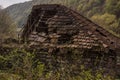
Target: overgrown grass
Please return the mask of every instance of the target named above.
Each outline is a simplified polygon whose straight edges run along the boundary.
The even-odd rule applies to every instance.
[[[46,66],[46,63],[43,63],[39,58],[35,58],[38,57],[35,53],[35,51],[31,52],[30,52],[23,50],[13,50],[13,51],[8,54],[10,55],[1,55],[0,58],[0,80],[114,80],[109,76],[103,76],[103,71],[101,70],[97,70],[97,72],[93,74],[93,71],[91,70],[86,70],[84,66],[85,65],[77,65],[77,63],[71,63],[70,61],[68,62],[69,59],[67,61],[68,56],[60,58],[61,57],[55,56],[50,57],[54,60],[50,61],[48,62],[50,62],[48,66]],[[77,61],[80,57],[72,55],[73,56],[69,56],[70,57],[68,58],[72,58],[73,61]],[[56,64],[56,62],[58,59],[59,61]],[[49,69],[47,68],[46,67],[49,67]],[[74,72],[76,71],[77,73]],[[66,62],[63,62],[64,61]],[[56,67],[57,66],[59,67]]]

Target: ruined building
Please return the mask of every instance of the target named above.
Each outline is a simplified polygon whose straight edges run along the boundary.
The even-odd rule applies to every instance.
[[[98,67],[96,68],[102,67],[106,69],[106,71],[113,75],[115,72],[116,66],[119,60],[118,60],[120,53],[120,39],[117,37],[113,35],[100,26],[94,23],[90,20],[73,10],[70,9],[64,6],[55,4],[46,4],[42,5],[39,5],[33,6],[32,11],[28,18],[28,20],[26,24],[23,29],[21,37],[23,41],[25,41],[29,43],[29,47],[31,47],[35,49],[41,49],[49,53],[50,54],[54,53],[55,54],[63,54],[61,55],[68,54],[68,56],[70,52],[67,52],[66,49],[78,50],[78,54],[79,53],[83,51],[85,52],[85,51],[87,52],[83,54],[84,60],[84,64],[88,66],[88,65],[92,64],[90,67]],[[98,61],[98,63],[97,65],[93,65],[93,62],[95,62],[95,60],[97,56],[102,61]],[[119,71],[120,70],[118,67],[117,71]]]

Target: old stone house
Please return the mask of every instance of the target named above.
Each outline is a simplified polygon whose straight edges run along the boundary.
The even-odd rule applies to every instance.
[[[111,73],[109,74],[114,75],[116,72],[116,66],[119,60],[120,52],[119,54],[120,48],[120,39],[110,33],[102,27],[96,24],[90,20],[73,10],[66,7],[62,5],[52,4],[42,4],[44,5],[39,5],[33,6],[32,11],[28,18],[28,20],[26,24],[23,29],[21,37],[22,39],[23,40],[28,42],[30,47],[34,48],[35,49],[44,49],[49,53],[63,54],[68,53],[65,49],[77,49],[79,54],[81,51],[85,51],[88,53],[83,54],[84,56],[84,61],[86,65],[88,65],[92,64],[94,68],[97,66],[98,69],[100,65],[106,69],[107,73]],[[97,65],[94,65],[91,63],[96,61],[95,60],[98,55],[99,59],[102,59],[102,62],[99,61]],[[119,73],[120,69],[119,66],[117,70]],[[104,57],[104,58],[101,57],[105,56]]]

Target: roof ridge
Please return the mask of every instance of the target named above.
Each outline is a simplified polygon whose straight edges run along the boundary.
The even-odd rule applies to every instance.
[[[120,39],[120,37],[116,36],[115,35],[111,33],[107,30],[101,26],[91,20],[86,17],[82,15],[78,12],[70,8],[65,7],[67,6],[61,5],[64,7],[77,14],[78,15],[79,15],[85,19],[90,22],[94,25],[102,29],[108,33],[111,34],[110,37],[111,35],[117,38],[118,39]],[[104,33],[104,32],[103,31],[103,33]]]

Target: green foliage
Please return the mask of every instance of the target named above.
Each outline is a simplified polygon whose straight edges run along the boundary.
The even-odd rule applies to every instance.
[[[119,24],[117,20],[116,21],[116,16],[111,14],[106,13],[102,15],[99,15],[99,14],[92,16],[92,18],[91,19],[98,24],[99,24],[105,28],[110,30],[114,30],[113,29],[118,27]]]
[[[117,16],[117,18],[120,18],[120,13],[119,15],[120,9],[120,1],[118,0],[106,0],[106,11],[109,13],[113,14]]]
[[[40,79],[45,80],[112,80],[111,77],[107,76],[103,76],[103,72],[102,70],[98,70],[94,75],[93,72],[93,71],[88,69],[87,71],[84,66],[85,65],[78,65],[78,62],[81,62],[82,54],[77,54],[80,53],[79,51],[75,50],[75,54],[68,53],[70,54],[68,55],[60,56],[56,55],[52,56],[52,61],[48,62],[49,65],[47,66],[46,67],[44,63],[41,63],[41,61],[37,56],[35,51],[33,52],[29,52],[25,50],[17,49],[15,50],[14,50],[7,55],[1,55],[0,60],[0,66],[3,65],[5,66],[1,67],[0,68],[0,79],[7,80],[42,80]],[[74,51],[73,50],[69,50],[69,51],[73,51],[72,53],[74,53]],[[48,67],[49,67],[49,69],[45,68]],[[44,71],[48,70],[47,71],[47,72]],[[78,73],[73,73],[76,72]]]
[[[13,80],[19,80],[17,79],[24,80],[38,80],[38,77],[39,79],[42,75],[42,71],[43,72],[44,65],[35,59],[35,55],[32,54],[34,53],[30,53],[24,50],[13,50],[13,51],[9,53],[10,54],[5,56],[1,55],[0,60],[0,67],[1,65],[0,69],[1,73],[0,71],[0,79],[3,78],[6,80],[12,79]],[[6,74],[8,77],[5,77]],[[36,65],[38,66],[35,66]],[[12,76],[9,76],[10,75]]]
[[[107,30],[111,33],[119,37],[120,37],[120,35],[119,35],[116,33],[114,33],[118,31],[116,31],[119,27],[119,22],[117,20],[116,16],[112,14],[106,13],[102,15],[97,14],[91,17],[91,21],[92,19],[94,23],[95,22],[106,29]]]
[[[2,10],[0,10],[0,37],[4,38],[9,36],[10,37],[16,36],[13,34],[17,33],[14,31],[16,31],[16,27],[14,23],[12,21],[8,14],[4,11]]]
[[[4,73],[0,73],[0,80],[20,80],[20,76],[14,74]]]

